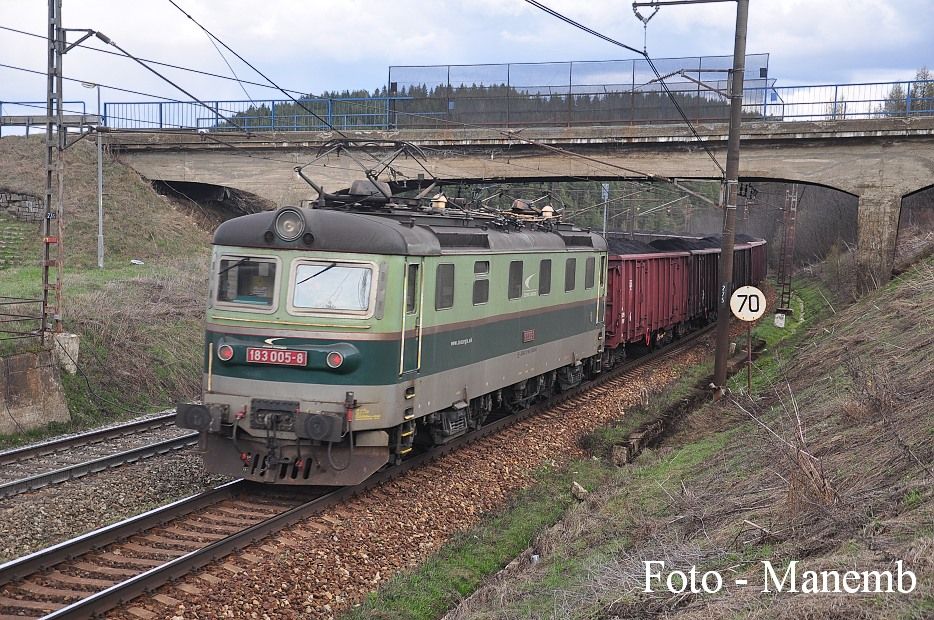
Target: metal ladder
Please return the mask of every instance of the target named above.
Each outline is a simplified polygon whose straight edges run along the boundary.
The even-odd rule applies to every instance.
[[[779,301],[776,313],[791,315],[793,312],[790,305],[791,301],[791,278],[793,270],[793,264],[795,240],[795,232],[796,214],[798,199],[798,184],[793,184],[791,190],[786,190],[785,201],[783,209],[783,232],[778,276],[779,296]]]

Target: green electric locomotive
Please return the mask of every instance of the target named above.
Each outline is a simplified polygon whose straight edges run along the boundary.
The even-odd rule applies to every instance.
[[[200,431],[206,469],[252,480],[301,485],[342,485],[359,483],[384,465],[405,457],[416,445],[442,443],[479,426],[492,411],[523,408],[539,396],[579,383],[587,372],[600,372],[604,336],[607,254],[603,237],[557,221],[549,212],[526,214],[479,214],[456,208],[441,197],[422,207],[387,204],[365,208],[287,208],[235,218],[221,225],[215,232],[206,325],[202,400],[177,407],[177,425]]]

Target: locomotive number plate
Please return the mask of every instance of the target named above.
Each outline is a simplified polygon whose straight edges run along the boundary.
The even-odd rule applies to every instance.
[[[303,351],[276,349],[259,348],[247,348],[247,363],[253,363],[270,364],[296,366],[305,366],[307,362],[307,352]]]

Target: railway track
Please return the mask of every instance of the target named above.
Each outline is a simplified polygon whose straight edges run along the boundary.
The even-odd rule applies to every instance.
[[[174,427],[174,412],[120,425],[71,436],[31,446],[0,452],[0,499],[66,481],[128,463],[192,446],[197,443],[197,433],[183,432]]]
[[[585,384],[518,413],[504,416],[469,434],[382,471],[358,486],[333,489],[272,487],[239,480],[96,531],[0,566],[0,619],[29,617],[53,619],[84,618],[105,612],[266,537],[290,525],[381,484],[427,462],[494,433],[522,419],[551,410],[550,415],[560,415],[562,409],[575,406],[575,399],[599,397],[632,373],[657,365],[695,342],[709,330],[700,331],[663,350],[642,356]]]

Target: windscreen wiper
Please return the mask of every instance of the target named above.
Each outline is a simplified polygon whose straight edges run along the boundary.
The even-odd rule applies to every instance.
[[[296,283],[296,287],[316,277],[337,266],[337,262],[332,262],[332,263],[320,271]]]

